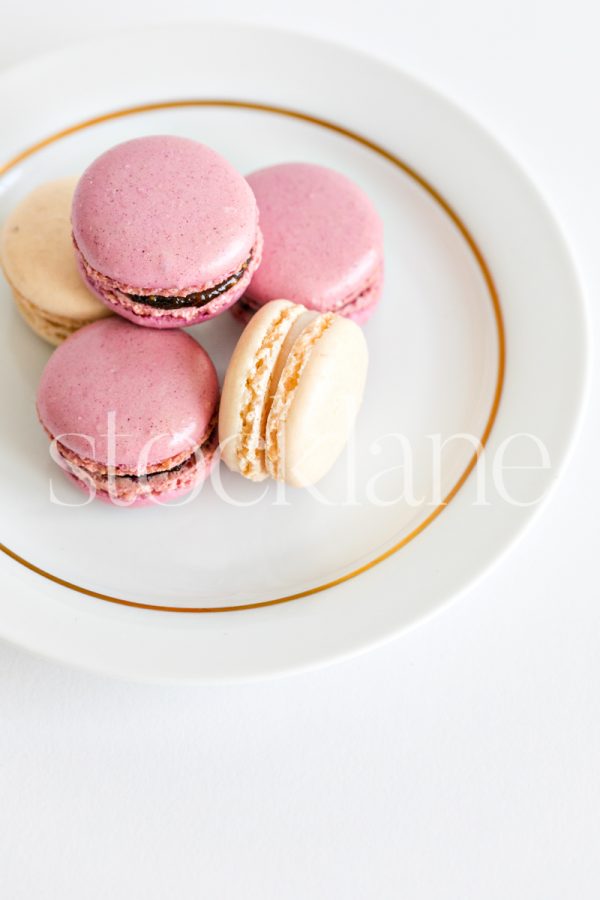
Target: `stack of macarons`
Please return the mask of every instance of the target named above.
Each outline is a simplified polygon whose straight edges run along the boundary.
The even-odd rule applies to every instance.
[[[193,140],[172,136],[149,136],[117,145],[95,160],[78,180],[65,178],[36,188],[9,216],[0,235],[0,260],[21,315],[36,333],[57,347],[44,370],[37,396],[38,416],[50,439],[53,458],[89,494],[123,506],[146,504],[192,492],[212,468],[218,444],[227,467],[254,481],[270,476],[297,487],[320,481],[344,449],[363,396],[369,354],[361,325],[375,308],[383,286],[383,238],[380,218],[362,190],[340,173],[314,164],[296,163],[273,166],[244,177],[214,150]],[[207,321],[230,309],[247,324],[231,357],[221,396],[215,368],[204,348],[182,328]]]

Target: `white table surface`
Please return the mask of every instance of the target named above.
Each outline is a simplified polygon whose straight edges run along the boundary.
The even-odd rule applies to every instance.
[[[411,900],[586,900],[600,897],[600,579],[598,575],[599,381],[596,367],[585,426],[569,468],[545,511],[515,549],[478,585],[437,618],[382,649],[320,672],[257,685],[195,689],[128,685],[88,675],[37,659],[14,647],[0,643],[0,893],[9,900],[191,899],[284,900],[315,898],[407,898]],[[590,0],[508,0],[493,4],[486,0],[372,0],[364,7],[337,0],[264,0],[259,7],[236,0],[216,8],[203,0],[106,0],[98,5],[32,1],[5,6],[0,29],[0,68],[73,40],[135,24],[201,19],[217,11],[233,19],[274,24],[335,38],[388,59],[443,90],[482,121],[513,152],[542,188],[569,236],[589,294],[592,326],[598,335],[600,159],[598,12]]]

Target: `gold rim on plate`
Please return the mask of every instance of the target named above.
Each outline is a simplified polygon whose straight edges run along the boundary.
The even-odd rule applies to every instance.
[[[65,580],[37,566],[0,543],[0,550],[9,557],[31,571],[56,584],[87,596],[123,606],[167,612],[188,613],[215,613],[232,612],[274,606],[320,593],[350,580],[376,566],[406,546],[420,534],[435,520],[454,498],[473,470],[488,440],[496,418],[502,393],[505,369],[506,346],[502,312],[497,288],[483,255],[470,231],[456,212],[433,186],[413,168],[389,151],[368,138],[340,125],[325,119],[285,107],[255,102],[226,99],[187,99],[148,103],[124,108],[90,118],[52,134],[22,151],[0,167],[0,177],[29,157],[50,145],[77,132],[112,120],[143,113],[168,109],[192,107],[217,107],[242,109],[269,113],[303,121],[337,133],[367,148],[403,171],[431,196],[456,226],[470,248],[486,283],[497,329],[498,345],[498,368],[492,404],[479,445],[458,479],[443,499],[424,520],[399,542],[367,563],[340,577],[297,593],[268,600],[218,607],[179,607],[126,600],[92,590]]]

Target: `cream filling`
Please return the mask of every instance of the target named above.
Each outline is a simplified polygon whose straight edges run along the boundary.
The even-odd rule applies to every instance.
[[[315,345],[333,322],[335,317],[333,313],[319,315],[303,330],[295,342],[286,361],[273,398],[268,415],[265,433],[265,462],[268,473],[276,480],[283,480],[285,455],[284,438],[285,425],[303,372],[309,360]]]
[[[278,358],[287,335],[296,320],[305,313],[304,307],[292,305],[282,310],[278,317],[273,321],[264,336],[251,368],[247,373],[240,405],[240,424],[236,454],[240,472],[249,479],[259,481],[267,477],[268,473],[265,462],[264,435],[268,416],[270,411],[273,389],[272,381]]]

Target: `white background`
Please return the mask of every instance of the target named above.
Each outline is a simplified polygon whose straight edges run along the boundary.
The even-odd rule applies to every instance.
[[[569,469],[541,517],[504,562],[439,617],[370,655],[315,673],[246,687],[178,688],[128,685],[68,670],[0,643],[0,893],[9,900],[186,899],[287,900],[298,898],[406,898],[410,900],[596,900],[600,894],[600,583],[598,572],[599,418],[596,370],[585,425]],[[483,122],[519,159],[550,200],[569,237],[586,284],[593,328],[598,335],[600,225],[599,13],[592,0],[505,0],[491,4],[488,0],[371,0],[365,5],[317,0],[213,4],[175,0],[107,0],[93,5],[37,0],[4,8],[0,30],[0,69],[50,48],[129,25],[202,19],[218,13],[227,18],[280,25],[340,40],[384,57],[444,91]],[[233,65],[223,47],[223,65]]]

